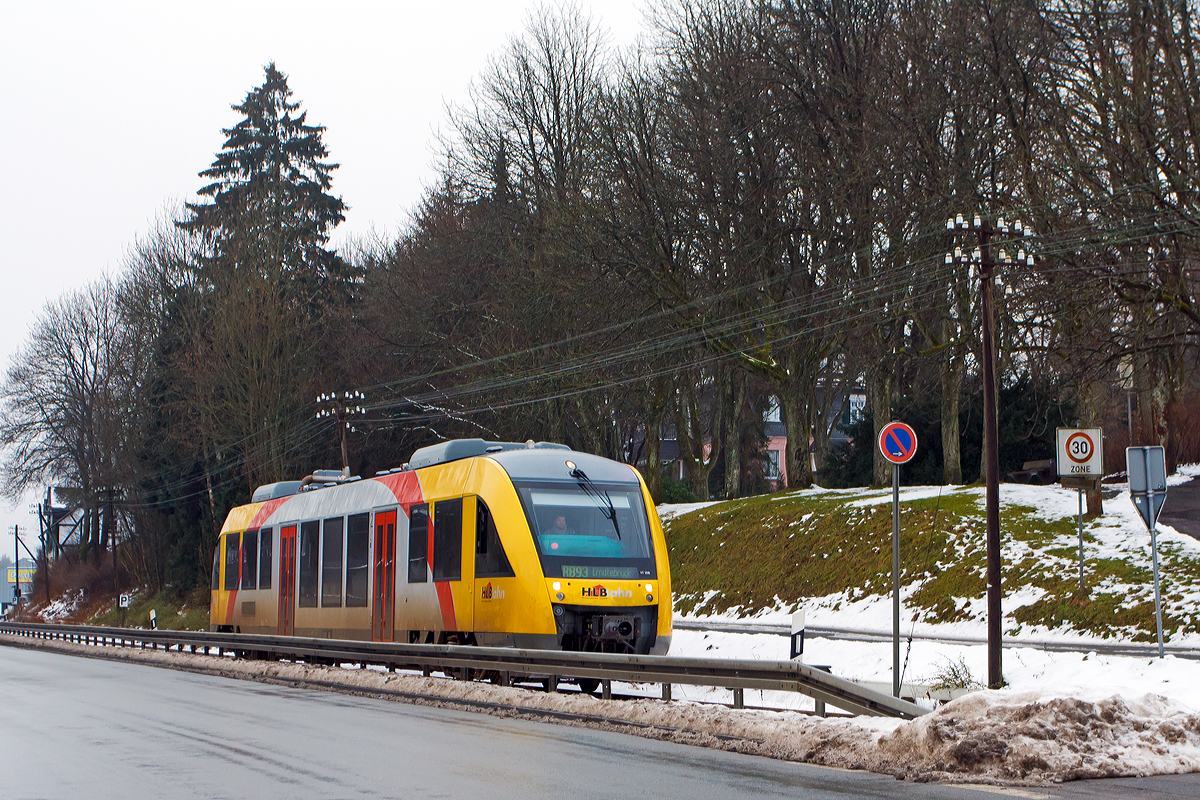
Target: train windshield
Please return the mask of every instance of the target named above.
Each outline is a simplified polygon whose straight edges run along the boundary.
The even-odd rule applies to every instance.
[[[515,482],[532,530],[545,575],[551,577],[590,579],[641,579],[657,577],[648,521],[640,486],[624,484],[588,483]]]

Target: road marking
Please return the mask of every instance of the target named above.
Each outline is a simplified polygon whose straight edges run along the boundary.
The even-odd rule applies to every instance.
[[[958,784],[959,787],[975,791],[1024,798],[1031,800],[1049,800],[1060,796],[1033,791],[1028,789],[982,784]]]

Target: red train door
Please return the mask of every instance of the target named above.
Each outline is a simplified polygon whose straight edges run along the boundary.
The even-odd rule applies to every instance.
[[[280,534],[280,551],[278,630],[279,635],[292,635],[294,631],[295,610],[296,606],[295,589],[296,580],[295,565],[296,526],[281,527]]]
[[[394,608],[396,527],[397,512],[393,510],[384,512],[377,512],[375,518],[373,611],[372,620],[372,640],[377,641],[392,641],[394,637]]]

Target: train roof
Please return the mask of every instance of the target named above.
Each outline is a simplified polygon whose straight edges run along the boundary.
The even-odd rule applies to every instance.
[[[637,483],[637,476],[632,467],[603,457],[574,451],[565,445],[547,442],[497,442],[480,439],[456,439],[417,449],[403,471],[414,470],[474,457],[486,456],[497,462],[514,480],[574,480],[570,472],[578,466],[592,481],[615,483]],[[310,478],[305,481],[284,481],[258,487],[251,502],[260,502],[304,493],[304,483],[311,482]],[[346,478],[331,471],[317,471],[320,478],[311,489],[337,486],[358,481],[358,477]],[[378,477],[390,472],[380,472]]]
[[[574,467],[566,465],[570,462],[593,481],[609,483],[638,483],[637,473],[628,465],[602,457],[581,452],[539,449],[523,449],[497,452],[487,454],[505,470],[511,478],[518,480],[554,480],[571,481],[576,479],[570,474]]]

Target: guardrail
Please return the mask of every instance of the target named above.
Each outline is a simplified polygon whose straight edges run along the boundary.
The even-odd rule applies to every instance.
[[[1109,655],[1158,657],[1157,645],[1152,642],[1143,643],[1125,642],[1099,642],[1082,639],[1038,639],[1011,637],[1003,637],[1002,644],[1005,648],[1026,647],[1051,652],[1093,652]],[[672,627],[683,630],[790,636],[790,627],[785,625],[674,619]],[[850,641],[891,642],[892,632],[808,625],[805,630],[807,637]],[[960,645],[982,645],[987,643],[987,638],[960,635],[906,634],[901,638]],[[1200,647],[1166,644],[1165,653],[1182,658],[1200,660]]]
[[[473,670],[496,673],[500,683],[507,684],[511,675],[546,675],[553,685],[559,675],[603,681],[607,698],[612,681],[657,683],[663,686],[663,700],[671,700],[670,685],[696,685],[733,689],[736,707],[740,707],[744,689],[794,691],[813,697],[820,709],[826,704],[859,714],[911,719],[928,712],[918,705],[858,685],[809,666],[794,662],[680,658],[668,656],[628,655],[454,645],[409,644],[226,633],[111,628],[70,625],[0,622],[0,632],[35,638],[88,644],[148,648],[232,651],[242,657],[271,660],[288,659],[329,663],[351,662],[395,668],[444,671]]]

